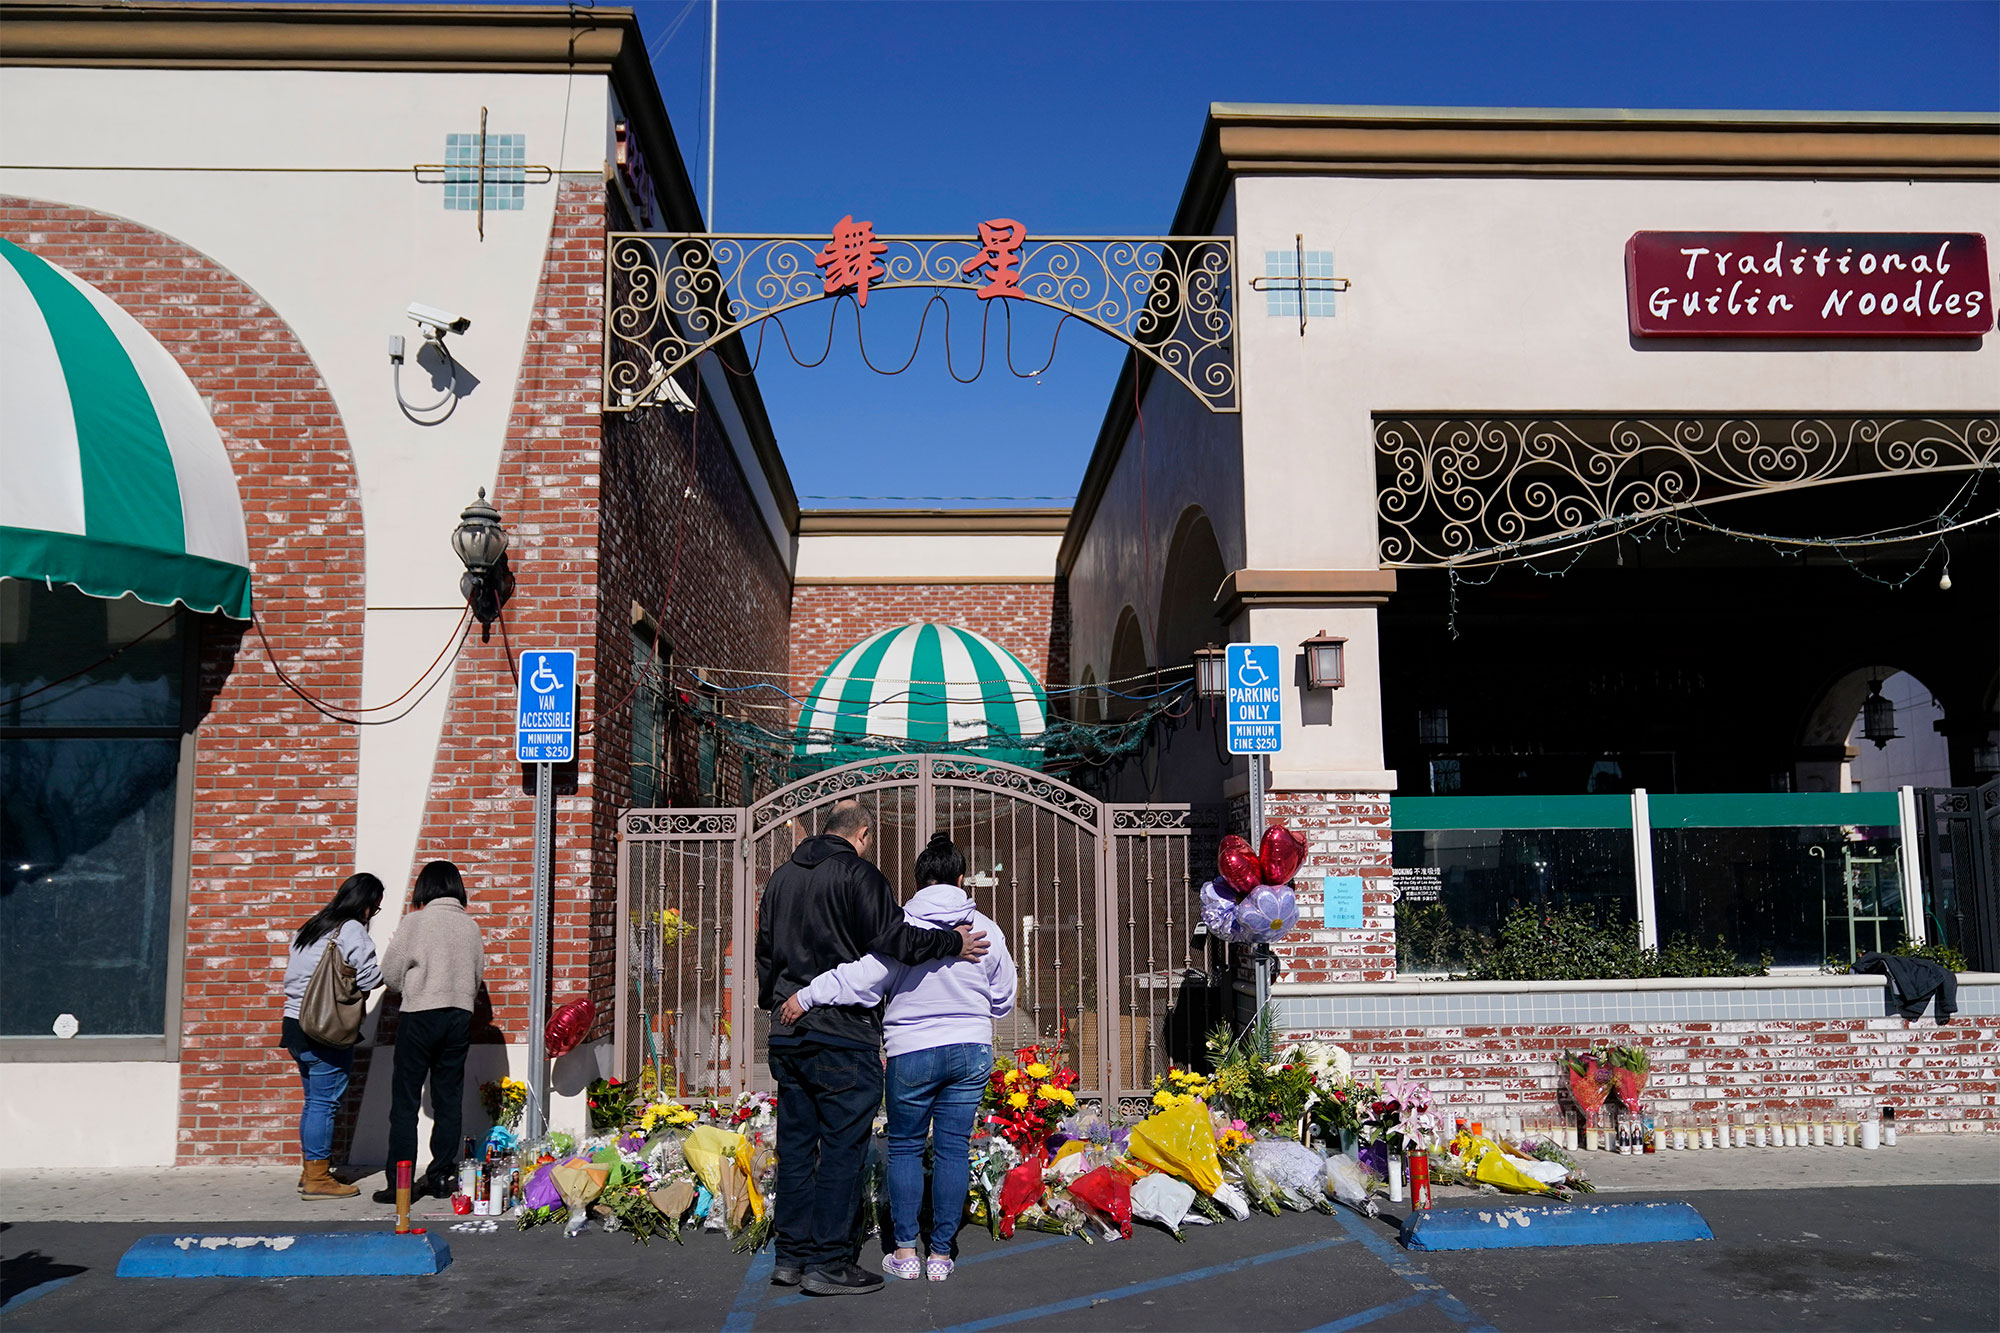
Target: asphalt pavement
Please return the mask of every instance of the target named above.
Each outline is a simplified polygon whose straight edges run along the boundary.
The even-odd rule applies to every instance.
[[[454,1263],[435,1278],[122,1280],[113,1275],[120,1254],[157,1222],[16,1222],[0,1224],[0,1321],[8,1332],[44,1329],[720,1329],[735,1333],[847,1329],[1188,1329],[1369,1330],[1475,1329],[1988,1330],[2000,1327],[2000,1189],[1990,1185],[1929,1185],[1678,1193],[1708,1218],[1714,1242],[1441,1253],[1402,1250],[1396,1220],[1302,1213],[1189,1230],[1185,1244],[1143,1226],[1130,1240],[1105,1245],[1027,1233],[1005,1242],[967,1228],[959,1270],[947,1284],[893,1282],[876,1295],[817,1299],[768,1285],[770,1254],[737,1255],[715,1234],[639,1246],[627,1236],[592,1231],[568,1240],[554,1227],[476,1235],[448,1233]],[[271,1232],[270,1221],[189,1230]],[[330,1220],[322,1230],[381,1225]]]

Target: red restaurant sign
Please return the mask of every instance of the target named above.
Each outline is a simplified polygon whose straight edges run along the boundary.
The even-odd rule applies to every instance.
[[[1976,337],[1992,329],[1994,320],[1985,237],[1971,233],[1637,232],[1626,246],[1630,328],[1639,337]]]

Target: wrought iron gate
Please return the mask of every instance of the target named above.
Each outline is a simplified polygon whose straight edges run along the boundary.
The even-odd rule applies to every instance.
[[[2000,779],[1975,788],[1920,788],[1915,791],[1925,889],[1924,897],[1930,935],[1958,947],[1974,970],[1991,970],[2000,966]]]
[[[1020,984],[1015,1012],[996,1024],[995,1047],[1004,1051],[1038,1039],[1063,1042],[1080,1075],[1080,1102],[1136,1110],[1166,1062],[1166,1024],[1183,986],[1206,983],[1197,898],[1189,860],[1191,813],[1186,805],[1111,805],[1039,772],[963,755],[887,756],[832,769],[791,785],[745,809],[634,810],[620,819],[618,1046],[629,1074],[650,1060],[671,1068],[669,1087],[685,1096],[722,1095],[770,1084],[764,1053],[769,1015],[757,1008],[754,957],[757,899],[771,874],[804,838],[817,832],[834,802],[860,798],[874,812],[875,859],[901,897],[913,892],[915,857],[936,830],[948,832],[968,859],[965,887],[981,911],[1003,926]]]

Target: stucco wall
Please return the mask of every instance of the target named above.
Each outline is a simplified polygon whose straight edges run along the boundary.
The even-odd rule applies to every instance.
[[[366,623],[359,648],[362,698],[379,702],[405,688],[448,637],[463,605],[449,537],[460,509],[497,476],[554,214],[556,184],[528,184],[521,211],[487,211],[482,241],[473,212],[445,210],[444,187],[412,169],[445,161],[447,133],[476,134],[484,105],[490,134],[525,134],[527,161],[602,181],[609,90],[603,76],[244,70],[9,68],[0,85],[0,120],[8,129],[0,191],[89,207],[139,222],[186,244],[241,280],[290,326],[318,371],[353,448],[366,550]],[[364,729],[354,830],[356,864],[406,886],[448,692],[437,689],[400,723]],[[391,387],[388,338],[401,334],[413,358],[420,342],[405,309],[414,300],[469,316],[472,328],[450,340],[457,361],[477,381],[443,425],[421,426],[404,417]],[[435,400],[432,377],[411,361],[402,373],[406,395],[417,404]],[[395,897],[373,927],[385,943],[401,909]],[[227,359],[243,349],[218,337],[203,352]]]

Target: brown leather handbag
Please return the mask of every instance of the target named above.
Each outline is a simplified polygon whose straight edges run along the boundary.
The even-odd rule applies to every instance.
[[[337,930],[326,937],[326,947],[307,984],[301,1001],[299,1024],[304,1035],[316,1044],[337,1048],[350,1047],[358,1042],[365,1009],[365,993],[358,988],[355,971],[338,947]]]

